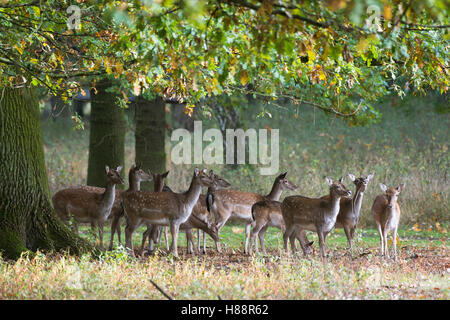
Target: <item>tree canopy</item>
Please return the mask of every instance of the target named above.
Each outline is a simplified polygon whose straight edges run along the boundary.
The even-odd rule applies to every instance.
[[[186,110],[190,113],[203,97],[241,92],[257,96],[270,103],[285,97],[295,103],[304,103],[347,119],[350,124],[366,124],[379,116],[373,106],[375,101],[390,92],[395,92],[402,96],[408,91],[423,92],[430,89],[447,92],[449,84],[449,26],[446,1],[387,1],[325,0],[321,1],[279,0],[229,0],[87,1],[18,1],[0,1],[0,86],[37,86],[61,93],[64,99],[82,90],[82,86],[104,76],[118,79],[124,102],[130,92],[152,96],[157,95],[186,102]]]

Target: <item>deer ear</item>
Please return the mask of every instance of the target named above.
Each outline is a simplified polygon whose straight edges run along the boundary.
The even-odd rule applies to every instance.
[[[351,181],[355,181],[356,177],[352,174],[348,174],[348,175],[351,180]]]
[[[137,167],[135,163],[133,163],[130,169],[131,170],[133,170]]]
[[[168,175],[170,171],[168,171],[162,174],[163,179],[164,177],[165,179]]]
[[[387,188],[387,186],[382,183],[379,184],[381,190],[384,192],[386,192]]]
[[[214,171],[211,169],[209,173],[209,176],[212,177],[214,176]]]
[[[333,183],[332,179],[331,179],[328,177],[326,177],[326,180],[329,186],[331,186]]]
[[[199,170],[200,169],[196,168],[194,170],[194,175],[197,176],[198,176],[199,172]]]
[[[105,168],[106,173],[108,174],[110,170],[109,166],[106,165]]]
[[[281,173],[278,177],[282,179],[284,179],[286,177],[287,173],[288,172],[283,172],[285,173]]]
[[[373,179],[374,175],[374,173],[372,173],[368,175],[366,179],[369,181],[372,179]]]
[[[339,180],[339,181],[341,184],[344,178],[345,177],[343,177],[342,176]]]
[[[122,169],[122,166],[118,166],[116,169],[117,172],[120,173]]]
[[[405,183],[400,184],[397,188],[396,188],[398,192],[400,192],[404,189],[405,185]]]
[[[207,175],[207,169],[206,168],[202,170],[202,173],[206,175]]]

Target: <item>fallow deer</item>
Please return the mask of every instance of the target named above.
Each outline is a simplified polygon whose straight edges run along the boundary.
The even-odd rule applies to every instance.
[[[266,254],[264,243],[264,237],[265,233],[269,227],[275,227],[279,229],[284,233],[285,231],[285,224],[281,210],[281,201],[262,200],[254,204],[251,209],[253,219],[255,222],[251,231],[249,253],[251,256],[253,245],[256,243],[255,238],[258,234],[261,248],[264,254]],[[297,238],[302,246],[302,250],[308,254],[312,254],[312,246],[315,241],[308,242],[305,231],[298,233]],[[257,245],[255,245],[256,252],[258,250]]]
[[[72,216],[76,223],[90,223],[93,230],[98,227],[100,245],[103,249],[103,229],[104,223],[110,215],[112,207],[114,203],[116,194],[115,185],[125,183],[119,173],[123,167],[119,166],[116,170],[105,167],[106,175],[106,187],[102,193],[92,191],[92,187],[84,186],[76,186],[58,191],[52,198],[53,206],[57,215],[67,224]],[[78,234],[78,228],[74,229]]]
[[[276,177],[272,188],[269,194],[265,196],[259,194],[228,189],[218,190],[212,193],[213,197],[213,201],[210,205],[215,217],[217,227],[219,231],[227,221],[231,218],[245,222],[245,240],[244,253],[248,253],[248,244],[250,236],[250,228],[253,222],[251,212],[251,208],[254,203],[267,199],[278,201],[283,191],[287,189],[293,190],[297,187],[286,178],[287,171]],[[216,249],[220,252],[220,246]]]
[[[354,233],[358,223],[359,219],[362,202],[367,185],[373,178],[375,174],[371,173],[365,178],[363,177],[357,178],[352,174],[348,175],[355,185],[356,189],[355,193],[351,199],[345,198],[341,198],[340,203],[340,208],[338,216],[336,221],[335,228],[343,228],[345,232],[349,245],[350,253],[352,250]],[[324,196],[320,199],[329,199],[329,195]]]
[[[116,195],[114,203],[111,212],[110,217],[112,217],[111,228],[111,237],[110,241],[109,250],[112,250],[114,237],[114,234],[117,233],[119,244],[121,244],[121,237],[120,220],[124,215],[122,204],[122,196],[124,192],[135,191],[140,191],[140,185],[142,181],[152,181],[152,176],[144,171],[141,167],[141,164],[133,164],[130,168],[128,177],[129,179],[129,186],[127,190],[116,190]],[[102,188],[90,187],[97,192],[101,192]]]
[[[291,243],[292,252],[296,253],[295,242],[296,233],[304,230],[310,230],[318,233],[320,252],[323,259],[325,259],[326,237],[330,231],[334,228],[340,207],[340,201],[341,197],[350,197],[352,193],[342,183],[342,178],[338,181],[334,181],[327,177],[326,180],[330,187],[329,199],[308,198],[303,196],[298,195],[286,197],[283,201],[281,205],[282,214],[286,225],[286,229],[283,235],[284,245],[285,250],[288,250],[288,239]]]
[[[380,250],[381,256],[386,255],[389,259],[389,253],[387,245],[387,237],[389,232],[393,230],[393,237],[394,259],[397,260],[396,244],[397,238],[397,233],[400,217],[400,207],[397,201],[399,195],[404,188],[405,184],[402,184],[395,188],[387,188],[385,184],[380,183],[380,187],[384,194],[376,196],[372,208],[372,212],[380,237]]]
[[[210,213],[207,208],[206,200],[210,195],[210,193],[220,188],[227,188],[231,185],[224,179],[210,170],[209,176],[214,180],[214,187],[208,187],[208,191],[206,195],[200,195],[199,199],[195,205],[191,214],[186,222],[180,225],[180,230],[186,231],[186,235],[188,254],[193,252],[194,243],[191,230],[194,228],[200,230],[209,235],[215,242],[217,247],[219,239],[218,238],[218,232],[216,226],[211,223]],[[152,243],[157,241],[157,233],[153,232],[159,226],[154,226],[155,228],[151,230],[149,237],[149,251],[153,250]],[[204,235],[203,240],[203,253],[206,253],[206,240]],[[144,234],[141,249],[142,252],[148,231]],[[170,192],[174,192],[169,187],[166,186]],[[200,251],[200,244],[198,244],[198,251]]]
[[[177,244],[179,228],[181,224],[187,221],[192,212],[192,210],[200,195],[202,186],[210,187],[214,185],[214,181],[209,177],[205,170],[199,171],[196,167],[189,189],[185,193],[164,192],[129,192],[125,194],[123,202],[127,223],[125,231],[126,239],[126,246],[133,254],[132,235],[136,227],[143,223],[149,223],[159,225],[169,225],[172,237],[172,242],[171,249],[172,253],[176,258],[178,255]]]

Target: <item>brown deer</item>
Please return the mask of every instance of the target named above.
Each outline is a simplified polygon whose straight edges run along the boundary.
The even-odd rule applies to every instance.
[[[345,232],[349,245],[350,253],[352,250],[354,233],[358,223],[359,219],[362,202],[367,185],[374,177],[374,172],[366,177],[357,178],[352,174],[348,175],[351,180],[355,185],[356,189],[355,193],[351,199],[345,198],[341,198],[340,203],[340,209],[336,221],[335,228],[343,228]],[[321,199],[328,199],[331,197],[328,195],[321,197]]]
[[[214,214],[218,230],[220,230],[223,226],[230,218],[239,220],[245,223],[245,242],[244,253],[248,253],[248,243],[250,236],[250,228],[254,221],[251,214],[251,208],[254,203],[267,199],[278,201],[282,192],[287,189],[293,190],[297,187],[286,178],[287,171],[277,176],[275,180],[272,188],[269,194],[265,196],[255,193],[224,189],[213,192],[213,201],[210,206]],[[220,246],[216,248],[220,253]]]
[[[340,201],[341,197],[350,197],[352,193],[342,183],[342,178],[338,181],[334,181],[327,177],[326,180],[330,187],[329,199],[308,198],[300,195],[286,197],[283,201],[281,205],[282,214],[286,225],[286,229],[283,235],[284,245],[285,250],[288,250],[288,239],[291,243],[292,252],[296,253],[295,242],[296,233],[305,230],[316,231],[318,234],[320,250],[322,258],[325,259],[326,237],[330,231],[334,228],[340,207]]]
[[[380,243],[381,245],[380,250],[381,256],[385,255],[389,259],[389,253],[387,245],[387,237],[389,232],[393,230],[393,237],[394,259],[397,260],[396,244],[397,238],[397,233],[400,217],[400,207],[397,201],[399,193],[404,189],[405,184],[402,184],[396,188],[387,188],[385,184],[380,183],[380,187],[384,193],[384,194],[376,196],[372,208],[372,212],[380,237]]]
[[[106,187],[102,193],[92,191],[92,187],[84,186],[76,186],[58,191],[52,198],[53,206],[57,215],[67,224],[72,215],[76,223],[90,223],[93,230],[98,227],[100,245],[103,249],[103,229],[104,223],[110,215],[111,209],[114,203],[116,194],[115,185],[124,183],[120,173],[122,167],[120,166],[115,170],[106,166]],[[75,230],[78,234],[78,229],[75,223]]]
[[[281,210],[281,201],[262,200],[254,204],[251,209],[253,219],[255,222],[251,231],[249,253],[251,256],[254,243],[256,251],[258,251],[258,246],[257,248],[255,238],[258,234],[261,248],[264,254],[266,254],[266,250],[264,244],[264,237],[265,233],[269,227],[275,227],[279,229],[284,233],[285,231],[285,224]],[[308,242],[305,232],[303,230],[297,237],[303,249],[307,254],[311,254],[314,241]]]
[[[181,224],[187,221],[192,212],[194,206],[200,195],[202,186],[210,187],[214,185],[214,181],[209,177],[205,170],[199,171],[196,167],[189,189],[185,193],[164,192],[129,192],[125,194],[123,202],[127,221],[127,225],[125,230],[126,242],[125,246],[133,253],[132,234],[136,228],[142,223],[148,223],[158,225],[169,225],[172,237],[172,242],[171,249],[172,253],[176,258],[178,255],[177,244],[179,228]]]
[[[202,231],[210,236],[216,242],[216,248],[219,240],[216,226],[211,223],[210,215],[207,206],[206,200],[211,192],[220,188],[227,188],[231,185],[224,179],[210,170],[209,176],[214,180],[214,187],[208,187],[208,191],[206,195],[200,195],[199,199],[195,205],[191,214],[186,222],[180,225],[180,230],[186,231],[188,253],[192,253],[194,245],[191,229],[195,228]],[[141,252],[143,252],[146,237],[149,236],[149,251],[153,251],[153,242],[157,242],[157,233],[155,232],[157,225],[155,228],[150,231],[150,235],[148,235],[148,229],[144,234],[141,248]],[[206,243],[205,236],[203,236],[203,253],[206,253]],[[168,192],[173,192],[168,186],[164,186]],[[198,251],[200,251],[200,244],[198,244]]]
[[[141,164],[133,164],[130,168],[128,178],[129,176],[129,186],[127,190],[116,190],[116,195],[114,203],[111,212],[110,217],[112,217],[111,228],[111,237],[110,241],[109,250],[112,250],[114,238],[114,234],[117,233],[119,244],[121,244],[121,235],[120,220],[124,215],[122,204],[122,196],[124,192],[135,191],[140,191],[140,185],[142,181],[152,181],[152,176],[144,171],[141,167]],[[90,187],[97,192],[101,192],[102,188]]]

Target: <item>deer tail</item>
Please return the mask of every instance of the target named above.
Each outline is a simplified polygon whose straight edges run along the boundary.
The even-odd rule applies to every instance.
[[[207,193],[206,197],[205,201],[206,199],[206,206],[209,214],[211,211],[211,209],[214,203],[214,195],[211,193]]]

